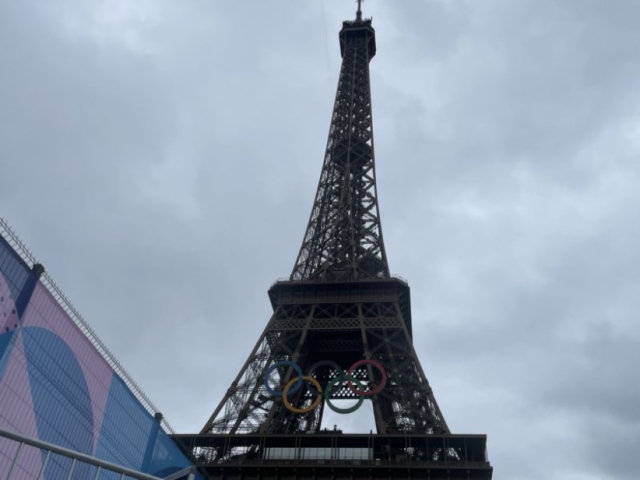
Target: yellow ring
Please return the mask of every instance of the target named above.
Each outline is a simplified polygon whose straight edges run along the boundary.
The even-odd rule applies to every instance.
[[[320,402],[322,398],[322,390],[321,386],[318,381],[314,378],[309,376],[303,376],[302,379],[311,382],[316,388],[318,393],[316,399],[310,406],[305,409],[296,408],[289,402],[288,398],[288,391],[295,383],[299,381],[298,377],[294,378],[287,383],[282,392],[283,402],[286,408],[292,412],[301,414],[306,413],[316,408]]]

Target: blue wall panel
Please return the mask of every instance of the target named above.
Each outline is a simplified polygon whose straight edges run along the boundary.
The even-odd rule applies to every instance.
[[[4,239],[0,236],[0,428],[15,431],[148,473],[164,476],[191,465],[188,460],[110,366],[58,303]],[[31,479],[36,475],[42,463],[41,453],[35,450],[24,455],[14,480]],[[67,461],[55,457],[47,466],[45,480],[65,479],[69,465]],[[0,479],[5,478],[9,468],[12,446],[0,438]],[[92,473],[89,467],[80,467],[75,472],[73,480],[90,478]]]

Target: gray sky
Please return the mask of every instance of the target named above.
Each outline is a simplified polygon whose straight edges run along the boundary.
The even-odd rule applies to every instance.
[[[640,3],[636,0],[369,0],[364,15],[373,15],[379,50],[372,67],[378,184],[386,247],[392,271],[408,279],[412,287],[415,345],[448,423],[455,433],[486,433],[496,479],[576,480],[637,478],[636,451],[640,443],[639,326],[640,142]],[[355,4],[346,0],[268,1],[0,1],[0,211],[178,431],[198,431],[224,394],[270,316],[267,286],[290,272],[302,238],[319,175],[340,60],[337,36],[341,20],[353,17]],[[368,412],[338,420],[343,428],[361,428]]]

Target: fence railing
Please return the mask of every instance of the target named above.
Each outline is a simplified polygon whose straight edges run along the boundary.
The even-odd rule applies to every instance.
[[[109,472],[121,475],[120,480],[131,478],[137,480],[177,480],[182,479],[195,480],[195,467],[189,467],[164,478],[153,476],[103,460],[37,439],[13,432],[0,429],[0,436],[18,444],[15,454],[11,460],[7,480],[19,480],[17,473],[21,456],[26,446],[35,448],[41,451],[43,455],[42,465],[36,480],[42,480],[52,455],[58,455],[71,460],[66,480],[71,480],[75,471],[79,464],[83,464],[95,467],[95,473],[91,480],[100,480],[102,472]]]

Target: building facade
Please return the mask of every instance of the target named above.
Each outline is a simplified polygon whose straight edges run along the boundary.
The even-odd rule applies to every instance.
[[[129,377],[119,372],[119,366],[85,323],[77,317],[39,265],[34,262],[3,221],[0,225],[0,428],[32,437],[149,474],[162,477],[190,466],[190,462],[168,435],[160,417],[155,418],[142,393],[137,390]],[[12,480],[37,478],[44,457],[36,448],[23,451]],[[19,444],[0,437],[0,480],[7,477],[11,461],[15,456]],[[44,474],[46,480],[67,478],[71,460],[53,457],[47,464]],[[73,479],[94,478],[88,465],[78,465],[74,471]]]

